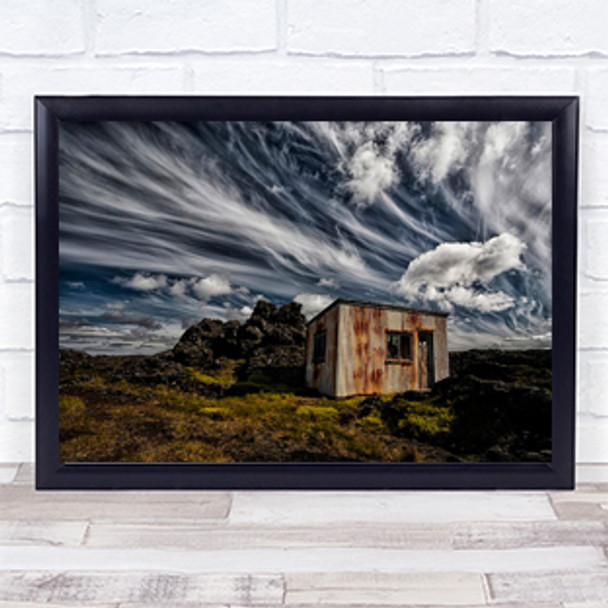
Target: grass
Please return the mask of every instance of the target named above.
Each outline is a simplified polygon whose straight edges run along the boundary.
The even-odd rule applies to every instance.
[[[147,387],[125,382],[110,382],[99,376],[89,376],[85,380],[72,382],[68,393],[62,394],[60,404],[60,448],[62,461],[171,462],[342,461],[410,461],[422,458],[415,441],[408,438],[395,436],[377,411],[360,415],[361,397],[338,400],[281,390],[264,389],[221,397],[207,397],[194,393],[188,393],[162,385]]]
[[[227,360],[222,366],[217,369],[206,370],[203,372],[192,367],[185,367],[184,369],[187,377],[207,385],[219,385],[223,387],[230,387],[236,383],[235,374],[236,367],[243,362],[235,360]]]
[[[245,382],[237,380],[238,361],[227,361],[220,368],[203,371],[185,367],[186,389],[160,384],[150,386],[121,378],[115,373],[124,360],[109,357],[62,374],[60,385],[60,457],[63,462],[386,462],[507,461],[550,460],[550,394],[545,387],[551,368],[531,365],[537,355],[525,353],[517,355],[500,353],[464,354],[453,359],[465,370],[472,369],[476,374],[454,377],[452,385],[429,393],[329,399],[302,387],[280,385],[262,373],[251,374]],[[474,375],[490,377],[496,384],[481,383]],[[508,368],[509,356],[518,364]],[[511,378],[511,385],[506,385],[503,378]]]

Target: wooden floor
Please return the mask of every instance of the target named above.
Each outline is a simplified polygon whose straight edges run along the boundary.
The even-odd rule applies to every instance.
[[[0,608],[66,607],[131,608],[222,606],[469,606],[593,608],[608,607],[608,484],[581,484],[575,492],[280,492],[34,492],[31,465],[0,465]]]

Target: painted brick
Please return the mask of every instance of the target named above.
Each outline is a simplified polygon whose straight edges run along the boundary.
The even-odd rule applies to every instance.
[[[604,354],[592,353],[586,353],[580,354],[579,405],[579,412],[608,417],[608,353]]]
[[[3,70],[5,95],[0,106],[0,125],[6,129],[33,129],[33,96],[46,94],[59,95],[65,94],[78,95],[103,94],[173,94],[185,91],[184,68],[177,66],[162,66],[156,65],[134,66],[98,67],[96,65],[73,67],[66,66],[54,67],[29,64],[20,69]]]
[[[449,69],[420,69],[392,67],[382,70],[386,93],[415,95],[424,94],[495,94],[499,93],[520,94],[554,94],[565,93],[572,94],[576,87],[575,80],[576,74],[573,69],[562,68],[540,67],[530,69],[514,68],[470,67],[461,67]]]
[[[2,179],[0,185],[0,203],[13,203],[31,205],[33,201],[33,138],[31,134],[25,133],[12,133],[10,134],[0,134],[0,167],[2,167]]]
[[[608,293],[604,292],[600,293],[584,293],[579,296],[579,347],[588,348],[605,348],[608,344]]]
[[[10,420],[32,420],[34,416],[34,352],[18,352],[8,353],[0,353],[0,368],[2,372],[0,379],[0,406],[4,411],[4,416]]]
[[[608,164],[608,134],[584,132],[581,144],[581,206],[608,206],[608,172],[606,168]]]
[[[475,45],[475,0],[440,0],[433,2],[422,0],[366,0],[346,0],[328,3],[323,0],[289,0],[288,5],[288,23],[287,48],[289,52],[312,54],[328,54],[362,56],[416,56],[473,53]]]
[[[43,55],[52,56],[85,52],[85,25],[80,0],[30,0],[23,2],[8,0],[0,3],[0,52],[15,55]]]
[[[583,228],[583,248],[584,272],[587,277],[595,280],[604,281],[608,281],[608,214],[603,214],[604,220],[597,217],[592,217],[585,220]]]
[[[0,235],[1,249],[0,266],[2,277],[6,280],[12,280],[33,279],[34,274],[32,245],[34,240],[33,221],[33,207],[7,206],[0,210]]]
[[[604,0],[585,0],[585,2],[573,2],[569,0],[537,0],[530,2],[523,0],[513,0],[509,2],[502,0],[488,0],[489,21],[488,26],[488,37],[490,50],[514,55],[553,56],[578,56],[590,53],[608,54],[608,39],[605,34],[605,24],[608,17],[608,6]]]
[[[605,440],[608,436],[608,418],[600,418],[586,414],[579,414],[576,423],[576,462],[608,462],[608,441]]]
[[[34,424],[30,421],[0,421],[0,462],[29,462],[33,461],[34,449],[33,443],[34,439]]]
[[[586,89],[587,93],[584,99],[585,105],[583,106],[586,125],[594,129],[603,130],[608,130],[608,69],[591,69],[586,72]]]
[[[261,51],[274,50],[277,45],[276,4],[275,0],[233,0],[228,3],[211,0],[175,0],[171,3],[164,0],[98,0],[97,7],[99,22],[95,47],[98,54],[105,55],[153,53],[174,53],[186,51],[218,52]]]
[[[373,73],[371,65],[364,63],[334,62],[330,61],[301,63],[294,61],[273,62],[259,61],[214,61],[194,66],[194,87],[197,92],[256,94],[274,93],[278,94],[291,93],[295,94],[336,92],[347,93],[371,93],[373,89]]]
[[[34,292],[32,283],[14,283],[12,284],[4,284],[0,290],[0,348],[9,349],[33,349],[33,316]]]

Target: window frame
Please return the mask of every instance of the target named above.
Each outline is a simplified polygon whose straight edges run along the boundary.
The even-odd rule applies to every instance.
[[[317,364],[321,363],[325,363],[326,359],[327,347],[327,330],[325,329],[315,331],[313,338],[313,352],[312,359],[313,363]],[[323,346],[322,351],[322,355],[319,354],[320,349],[318,344],[322,341]]]
[[[414,342],[413,337],[415,332],[408,330],[393,330],[387,329],[385,333],[386,354],[385,361],[388,364],[394,363],[397,364],[413,364],[414,360]],[[402,355],[401,348],[401,340],[404,335],[407,335],[409,339],[409,358],[397,357],[390,357],[388,351],[390,335],[399,335],[399,355]]]

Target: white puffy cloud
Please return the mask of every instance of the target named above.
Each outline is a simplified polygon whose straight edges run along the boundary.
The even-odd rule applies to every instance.
[[[308,319],[310,319],[327,307],[334,301],[334,298],[325,294],[317,294],[303,293],[295,296],[293,300],[302,305],[302,314]]]
[[[167,286],[167,277],[164,275],[154,275],[137,272],[129,279],[117,277],[112,281],[130,289],[137,291],[150,291],[163,288]]]
[[[188,285],[188,281],[184,279],[180,279],[173,282],[169,288],[169,292],[172,296],[181,297],[185,297],[187,292]]]
[[[192,283],[192,290],[198,299],[207,302],[210,298],[222,295],[227,295],[232,292],[232,288],[227,278],[217,274],[212,274],[203,279],[199,279]]]
[[[475,242],[467,243],[444,243],[413,260],[397,284],[396,291],[407,298],[435,302],[449,309],[454,305],[482,312],[498,312],[514,306],[514,298],[503,292],[490,291],[486,286],[489,281],[506,271],[522,267],[521,256],[525,246],[515,235],[505,233],[491,239],[484,243]]]

